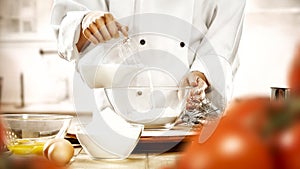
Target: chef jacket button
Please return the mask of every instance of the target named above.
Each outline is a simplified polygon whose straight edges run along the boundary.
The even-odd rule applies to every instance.
[[[140,42],[141,45],[145,45],[146,41],[143,39],[141,39]]]
[[[180,46],[183,48],[185,45],[185,43],[184,42],[180,42]]]

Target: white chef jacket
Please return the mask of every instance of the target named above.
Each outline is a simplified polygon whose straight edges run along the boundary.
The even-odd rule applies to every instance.
[[[162,0],[87,0],[55,0],[53,7],[51,21],[53,28],[58,31],[58,53],[64,58],[68,60],[73,60],[85,53],[79,54],[75,45],[79,38],[80,24],[84,15],[89,11],[94,10],[108,12],[112,13],[117,18],[124,17],[138,13],[158,13],[171,15],[183,19],[192,24],[203,32],[211,45],[217,53],[226,58],[231,65],[237,66],[235,63],[237,51],[241,35],[243,15],[244,14],[245,0]],[[204,37],[193,37],[199,41]]]
[[[230,71],[230,76],[225,78],[231,78],[238,66],[237,50],[238,48],[242,30],[242,23],[244,14],[245,0],[55,0],[53,7],[52,14],[51,23],[53,27],[57,32],[58,51],[61,57],[67,60],[75,60],[78,62],[91,50],[93,50],[93,44],[80,53],[77,51],[76,42],[78,41],[82,19],[87,12],[95,10],[97,11],[110,12],[116,19],[142,13],[154,13],[170,15],[181,19],[191,24],[202,32],[203,35],[196,36],[192,36],[190,45],[198,45],[197,49],[208,55],[213,52],[205,48],[208,42],[214,49],[213,53],[221,56],[224,61],[226,69]],[[191,69],[199,70],[196,62],[191,64]],[[218,85],[218,79],[214,80],[211,80],[212,86]],[[205,36],[206,41],[202,41]]]

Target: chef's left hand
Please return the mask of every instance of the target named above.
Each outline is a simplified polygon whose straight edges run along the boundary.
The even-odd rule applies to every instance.
[[[205,91],[209,86],[208,80],[207,79],[203,73],[199,71],[192,71],[184,78],[181,85],[184,86],[190,86],[194,88],[191,90],[189,98],[187,99],[187,103],[186,108],[189,109],[194,109],[197,107],[197,103],[200,103],[205,97]]]

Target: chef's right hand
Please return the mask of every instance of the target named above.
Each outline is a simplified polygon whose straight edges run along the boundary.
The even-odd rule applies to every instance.
[[[122,25],[114,19],[114,18],[111,13],[106,13],[94,11],[87,14],[86,14],[82,21],[81,25],[82,27],[82,33],[83,35],[86,39],[94,44],[97,44],[105,42],[113,38],[118,38],[119,36],[119,30],[124,36],[128,36],[128,27]]]

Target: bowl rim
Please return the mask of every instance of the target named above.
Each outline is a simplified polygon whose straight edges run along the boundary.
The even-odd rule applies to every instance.
[[[49,120],[65,120],[69,119],[70,120],[74,118],[75,117],[71,115],[59,114],[51,114],[33,113],[7,113],[3,114],[0,114],[0,119],[6,120],[4,119],[15,120],[35,120],[35,121],[41,118],[40,120],[46,121]]]
[[[198,87],[186,86],[164,86],[157,85],[153,86],[124,86],[108,87],[104,88],[104,90],[122,89],[149,89],[161,89],[176,90],[183,90],[196,88]]]

